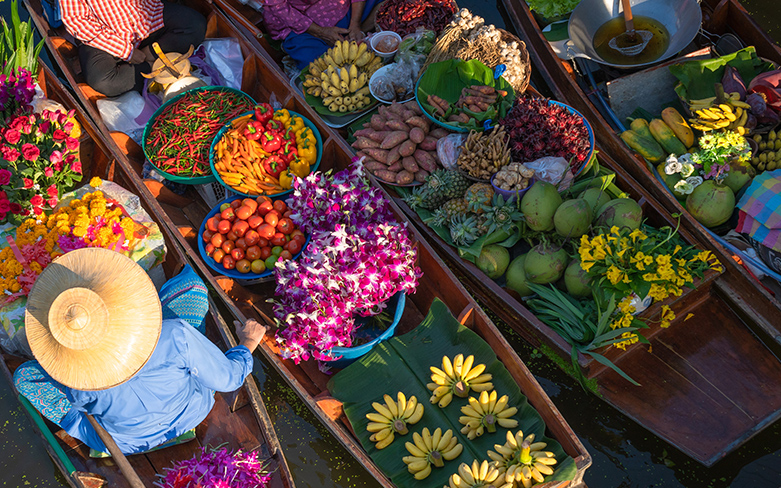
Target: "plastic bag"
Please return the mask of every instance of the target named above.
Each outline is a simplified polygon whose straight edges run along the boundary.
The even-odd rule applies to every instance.
[[[457,170],[457,161],[467,137],[467,134],[459,133],[454,133],[442,138],[437,141],[437,155],[442,165],[449,170]]]
[[[154,112],[155,107],[145,100],[139,92],[131,91],[116,97],[97,100],[97,107],[102,118],[107,127],[111,131],[117,131],[125,133],[137,143],[141,144],[144,127],[146,123]]]
[[[238,40],[234,38],[223,38],[219,39],[206,39],[202,44],[205,51],[205,61],[218,72],[222,79],[221,85],[230,87],[236,89],[241,89],[244,60]]]
[[[373,94],[381,100],[386,102],[401,101],[405,101],[412,97],[415,79],[417,78],[415,74],[417,70],[415,66],[406,62],[398,62],[389,65],[388,64],[383,73],[373,76],[370,81]]]
[[[436,40],[436,34],[434,31],[419,27],[416,32],[409,34],[403,38],[398,50],[396,59],[410,56],[423,56],[425,58],[431,51]]]
[[[566,159],[559,157],[544,157],[531,162],[524,162],[525,167],[535,170],[535,178],[549,183],[558,186],[559,191],[566,190],[571,184],[574,178],[569,165]]]

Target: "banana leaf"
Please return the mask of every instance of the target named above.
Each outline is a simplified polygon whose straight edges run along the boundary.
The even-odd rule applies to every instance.
[[[512,86],[502,77],[495,79],[493,70],[478,60],[463,61],[456,59],[431,64],[419,80],[417,90],[417,98],[420,104],[432,118],[435,109],[427,101],[428,95],[437,95],[450,103],[451,107],[455,105],[461,95],[462,89],[474,85],[484,85],[507,91],[507,95],[498,98],[496,103],[485,112],[477,113],[464,109],[463,111],[472,117],[468,123],[447,122],[446,119],[454,112],[453,108],[441,118],[435,117],[443,124],[462,129],[483,131],[483,123],[490,119],[495,124],[499,119],[504,117],[511,107],[515,96]]]
[[[714,87],[714,83],[721,83],[725,68],[728,64],[737,69],[741,77],[747,86],[752,79],[759,74],[773,69],[772,65],[758,58],[754,47],[750,46],[743,49],[727,55],[712,59],[698,60],[692,60],[672,65],[668,69],[681,83],[675,86],[675,91],[685,100],[696,100],[711,97],[716,95]]]
[[[380,103],[370,94],[369,97],[370,101],[369,105],[351,112],[347,112],[343,113],[330,111],[322,102],[322,98],[306,93],[306,87],[302,87],[305,97],[305,99],[310,106],[315,109],[315,111],[322,115],[333,116],[344,116],[366,112]],[[300,73],[299,78],[302,82],[306,79],[305,77],[309,72],[309,68],[307,67]]]
[[[370,353],[337,374],[330,381],[328,387],[333,396],[343,402],[344,410],[361,444],[374,461],[396,486],[408,488],[419,487],[428,488],[446,486],[450,477],[462,462],[487,459],[487,451],[505,442],[507,429],[498,427],[495,433],[486,433],[470,442],[460,431],[463,426],[458,421],[460,410],[469,401],[456,397],[444,410],[430,403],[430,392],[425,385],[430,382],[430,366],[441,367],[441,359],[445,354],[451,358],[460,353],[475,355],[475,364],[486,363],[487,371],[493,375],[492,381],[499,396],[509,395],[508,405],[517,407],[518,411],[514,417],[520,423],[513,431],[522,430],[524,434],[534,433],[536,438],[548,444],[546,449],[554,452],[558,461],[554,474],[546,477],[546,481],[563,481],[573,479],[577,470],[573,459],[566,455],[558,442],[545,436],[545,424],[541,417],[529,403],[505,367],[497,358],[490,346],[474,332],[459,324],[442,301],[435,299],[424,321],[413,331],[375,346]],[[421,421],[409,427],[410,432],[404,436],[397,436],[391,445],[380,451],[375,448],[366,429],[368,422],[365,415],[373,410],[371,404],[375,401],[383,402],[383,394],[389,394],[395,399],[398,391],[402,391],[407,397],[414,396],[426,407]],[[421,481],[415,480],[401,459],[409,454],[404,446],[407,441],[412,442],[412,432],[421,432],[425,426],[433,433],[436,428],[451,429],[464,447],[462,454],[452,461],[446,461],[444,468],[433,468],[430,476]]]

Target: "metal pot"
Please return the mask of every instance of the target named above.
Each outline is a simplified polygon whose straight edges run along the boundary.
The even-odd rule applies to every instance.
[[[583,57],[602,64],[623,68],[634,68],[654,64],[671,57],[685,48],[695,37],[702,23],[702,14],[697,0],[631,0],[632,11],[633,15],[647,16],[661,22],[667,29],[670,35],[669,47],[661,57],[653,61],[634,65],[614,64],[604,61],[593,49],[593,39],[596,32],[602,25],[611,19],[620,16],[623,11],[620,0],[582,0],[571,14],[568,29],[570,38],[566,46],[567,53],[573,57]]]

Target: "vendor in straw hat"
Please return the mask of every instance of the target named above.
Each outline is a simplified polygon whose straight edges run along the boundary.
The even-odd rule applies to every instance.
[[[91,414],[112,436],[124,454],[143,452],[176,438],[199,424],[212,409],[215,391],[227,392],[237,390],[253,369],[252,353],[265,333],[265,328],[252,320],[243,325],[237,323],[240,345],[223,353],[199,331],[208,308],[207,290],[198,276],[188,267],[162,287],[159,297],[147,273],[128,257],[108,249],[86,248],[70,252],[57,259],[42,272],[28,297],[25,325],[30,346],[36,359],[19,366],[14,375],[15,386],[44,416],[95,450],[108,451],[84,414]]]

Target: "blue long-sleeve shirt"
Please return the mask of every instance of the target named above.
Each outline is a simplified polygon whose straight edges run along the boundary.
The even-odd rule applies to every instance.
[[[130,454],[145,451],[176,437],[195,427],[207,416],[214,404],[214,391],[229,392],[238,389],[253,369],[252,355],[245,346],[237,346],[224,353],[191,325],[179,319],[163,321],[160,338],[151,357],[137,374],[124,383],[112,388],[96,391],[83,391],[67,388],[66,395],[73,405],[60,424],[66,432],[96,450],[108,452],[84,413],[91,414],[112,436],[123,453]]]

